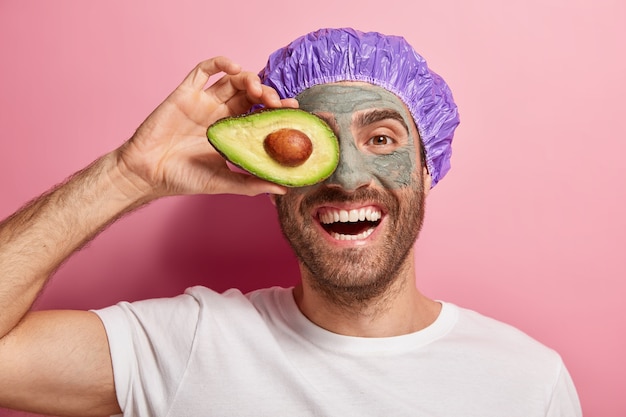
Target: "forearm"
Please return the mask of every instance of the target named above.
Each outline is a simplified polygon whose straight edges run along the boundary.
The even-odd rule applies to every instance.
[[[72,176],[68,181],[30,203],[0,224],[0,338],[8,333],[20,320],[29,309],[49,277],[68,257],[120,216],[147,201],[127,178],[120,168],[116,153],[111,153],[99,159],[87,168]]]

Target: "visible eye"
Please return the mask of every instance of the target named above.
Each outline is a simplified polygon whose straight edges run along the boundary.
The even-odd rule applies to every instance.
[[[364,137],[370,137],[364,143],[364,151],[372,154],[379,155],[385,155],[393,153],[401,144],[392,136],[382,133],[376,133],[378,134],[368,135]]]
[[[368,145],[381,146],[385,146],[392,145],[394,144],[394,140],[387,136],[383,135],[378,135],[369,139],[368,144]]]

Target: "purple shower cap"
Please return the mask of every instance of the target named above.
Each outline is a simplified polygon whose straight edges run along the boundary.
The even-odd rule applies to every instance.
[[[281,98],[290,98],[315,85],[343,81],[364,81],[381,87],[397,95],[408,108],[414,119],[425,150],[427,166],[434,186],[450,170],[451,144],[455,128],[459,123],[458,111],[449,87],[441,77],[428,68],[426,61],[402,37],[385,35],[375,32],[363,32],[349,28],[336,29],[321,29],[303,36],[271,54],[265,67],[259,74],[263,84],[273,87]]]

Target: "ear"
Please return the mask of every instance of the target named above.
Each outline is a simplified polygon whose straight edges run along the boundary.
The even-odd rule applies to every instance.
[[[424,192],[424,196],[427,196],[432,186],[432,178],[426,167],[423,167],[423,180]]]
[[[268,194],[269,198],[271,202],[274,207],[276,206],[276,195],[274,194]]]

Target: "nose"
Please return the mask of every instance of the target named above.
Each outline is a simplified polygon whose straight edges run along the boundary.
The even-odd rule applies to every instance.
[[[359,151],[351,146],[341,148],[339,162],[337,167],[333,173],[324,183],[328,186],[334,186],[349,191],[354,191],[361,187],[367,186],[371,183],[372,177],[368,170],[366,165]]]

